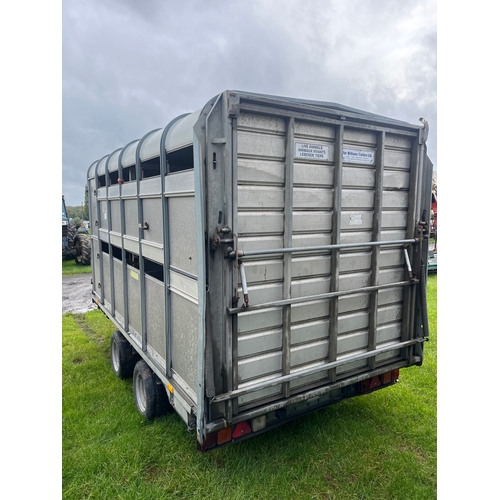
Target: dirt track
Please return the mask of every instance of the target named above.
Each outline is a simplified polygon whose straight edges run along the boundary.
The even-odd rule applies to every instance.
[[[91,284],[92,274],[80,274],[82,275],[66,276],[62,276],[62,313],[72,312],[75,313],[84,313],[96,308],[95,304],[92,303],[91,298],[92,285]]]

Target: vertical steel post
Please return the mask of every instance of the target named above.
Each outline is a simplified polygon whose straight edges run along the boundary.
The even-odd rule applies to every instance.
[[[136,171],[137,193],[138,226],[139,230],[138,234],[139,246],[139,280],[141,309],[141,329],[142,349],[144,353],[147,349],[147,330],[145,284],[144,259],[142,253],[142,247],[144,238],[143,209],[140,186],[141,186],[141,168],[140,149],[146,138],[161,129],[155,129],[146,134],[139,142],[136,151]]]
[[[104,291],[103,278],[104,280],[103,271],[103,261],[101,257],[102,255],[102,245],[100,227],[101,229],[101,210],[99,198],[99,184],[98,177],[99,179],[98,169],[100,162],[106,157],[103,157],[98,163],[96,169],[97,178],[96,179],[96,200],[97,216],[98,224],[97,228],[98,246],[98,250],[97,257],[99,261],[100,281],[97,285],[100,290],[100,300],[103,305],[104,303]]]
[[[166,144],[166,139],[171,123],[163,130],[160,142],[160,165],[161,187],[162,226],[163,234],[163,288],[164,310],[164,324],[165,346],[164,357],[165,355],[165,375],[170,378],[172,377],[172,360],[171,347],[172,343],[171,334],[171,308],[170,275],[169,269],[170,261],[170,241],[168,199],[165,195],[165,179],[167,175]]]
[[[208,335],[206,318],[207,298],[206,265],[206,256],[205,233],[206,229],[205,220],[205,181],[204,168],[200,142],[195,134],[193,142],[194,177],[195,185],[195,203],[197,244],[196,242],[197,254],[198,300],[198,377],[196,414],[197,420],[197,432],[199,442],[203,442],[205,438],[205,424],[208,413],[206,405],[206,381],[205,377],[206,367],[206,352],[208,339]],[[209,346],[210,353],[212,346]],[[170,316],[170,311],[166,312]]]
[[[128,294],[128,282],[126,258],[126,253],[124,240],[125,230],[125,212],[124,201],[122,193],[122,186],[121,183],[119,188],[120,204],[120,213],[121,235],[122,266],[122,280],[124,308],[124,328],[128,333],[129,329]],[[128,143],[121,151],[118,160],[118,176],[123,179],[123,167],[122,163],[123,155],[127,148],[131,146],[135,142],[135,140]]]
[[[110,215],[110,205],[108,189],[109,189],[109,175],[108,168],[109,159],[111,155],[108,155],[104,164],[105,180],[105,188],[106,198],[105,202],[106,208],[106,215],[108,219],[107,237],[108,249],[108,257],[109,259],[110,237],[111,218]],[[101,274],[101,283],[102,293],[101,298],[103,303],[108,300],[106,296],[104,283],[111,277]],[[104,271],[104,259],[101,245],[101,259],[102,271]],[[112,314],[114,311],[112,308]]]
[[[230,159],[230,165],[232,184],[231,188],[232,208],[231,227],[233,234],[235,251],[238,247],[238,150],[237,146],[238,130],[238,126],[237,117],[229,117],[226,121],[226,138],[228,142],[226,144],[226,154]],[[238,315],[232,315],[232,322],[231,326],[232,338],[232,382],[233,390],[238,389]],[[238,295],[238,258],[233,260],[232,283],[233,296]],[[233,414],[238,413],[238,400],[236,397],[233,402]]]
[[[420,147],[418,143],[418,136],[413,139],[411,148],[410,171],[410,181],[408,198],[407,227],[406,238],[415,238],[417,218],[418,184]],[[415,302],[414,286],[405,286],[403,293],[403,318],[406,318],[402,325],[402,330],[401,341],[405,341],[412,338],[412,312]],[[414,251],[413,246],[409,246],[408,250],[410,261],[413,261]],[[409,348],[405,348],[402,352],[402,356],[407,359],[409,355]],[[405,279],[409,278],[408,272],[405,265]]]
[[[219,116],[221,132],[221,137],[217,138],[212,136],[209,140],[220,139],[221,163],[222,182],[223,224],[233,229],[233,176],[232,153],[230,144],[232,137],[230,119],[228,115],[228,98],[227,94],[223,94],[221,101],[221,111]],[[229,315],[225,314],[223,319],[225,336],[226,350],[225,354],[227,371],[227,385],[233,391],[234,369],[234,364],[237,364],[237,356],[233,358],[233,349],[234,345],[233,320]],[[237,293],[238,267],[237,259],[234,262],[223,262],[223,282],[224,296],[236,297]],[[229,400],[227,403],[227,418],[230,423],[232,419],[233,414],[237,412],[237,401]]]
[[[343,156],[343,147],[344,125],[340,125],[335,128],[334,172],[332,223],[332,230],[331,245],[340,244],[341,226],[342,186]],[[329,344],[329,362],[336,361],[338,352],[338,319],[339,297],[330,298]],[[339,291],[340,249],[334,249],[331,254],[331,268],[330,291],[335,292]],[[328,371],[328,376],[332,382],[336,382],[336,368],[333,368]]]
[[[372,241],[380,241],[381,237],[383,197],[384,156],[385,148],[385,132],[383,131],[378,133],[375,172],[373,219]],[[374,290],[370,294],[369,330],[368,339],[368,351],[372,351],[376,350],[377,340],[378,314],[378,290]],[[380,251],[380,246],[376,246],[372,248],[371,261],[371,286],[379,286],[379,281]],[[375,369],[375,356],[369,358],[368,363],[370,369]]]
[[[293,116],[288,121],[286,133],[285,167],[284,184],[284,227],[283,248],[292,247],[293,215],[293,196],[294,144],[294,133],[295,121]],[[282,376],[290,374],[291,352],[291,305],[288,304],[282,307]],[[292,268],[292,255],[286,252],[283,256],[283,299],[291,299]],[[285,382],[282,387],[282,392],[287,399],[290,395],[290,382]]]
[[[111,207],[111,203],[108,192],[110,182],[109,181],[109,161],[112,156],[120,150],[119,148],[109,155],[105,165],[106,187],[107,192],[106,196],[107,200],[108,226],[108,243],[110,266],[110,291],[111,295],[110,299],[111,309],[111,314],[115,317],[115,293],[114,272],[114,268],[113,255],[111,247],[111,242],[110,233],[113,229],[112,220]]]
[[[174,123],[188,115],[188,112],[177,117],[170,121],[163,131],[160,140],[160,166],[161,188],[161,200],[163,228],[163,264],[164,306],[164,320],[165,350],[164,352],[166,365],[165,374],[168,378],[172,377],[172,338],[170,276],[169,268],[170,262],[170,242],[169,219],[169,206],[168,199],[165,194],[165,183],[168,173],[166,155],[166,141],[168,133]]]

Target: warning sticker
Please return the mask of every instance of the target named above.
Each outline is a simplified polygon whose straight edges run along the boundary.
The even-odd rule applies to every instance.
[[[343,161],[345,162],[354,163],[369,164],[371,165],[375,163],[375,153],[372,151],[359,150],[349,149],[343,149]]]
[[[136,280],[140,279],[139,278],[139,277],[138,273],[134,271],[130,271],[130,276]]]
[[[329,146],[324,145],[304,143],[295,142],[295,157],[300,158],[314,160],[323,160],[327,161],[328,159]]]

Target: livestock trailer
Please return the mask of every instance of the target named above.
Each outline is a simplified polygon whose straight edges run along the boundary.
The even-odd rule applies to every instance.
[[[227,90],[209,100],[201,110],[175,117],[166,127],[153,130],[96,161],[87,169],[92,249],[92,299],[117,328],[111,340],[112,367],[119,377],[133,377],[134,397],[140,413],[151,419],[172,407],[197,435],[198,448],[206,450],[256,435],[292,419],[348,398],[396,384],[400,369],[423,363],[423,343],[428,339],[426,285],[432,167],[426,148],[427,128],[336,104]]]

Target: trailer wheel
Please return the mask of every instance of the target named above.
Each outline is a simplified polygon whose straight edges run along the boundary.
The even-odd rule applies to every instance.
[[[112,367],[115,374],[119,377],[125,379],[132,377],[135,365],[139,358],[140,358],[136,351],[119,331],[115,331],[112,335],[111,340],[110,347]]]
[[[74,239],[74,244],[76,251],[75,262],[80,265],[91,265],[91,247],[90,238],[85,234],[78,234]]]
[[[134,398],[137,408],[144,418],[151,420],[166,413],[169,405],[167,395],[163,384],[156,375],[142,358],[135,366],[133,376],[133,384]]]

